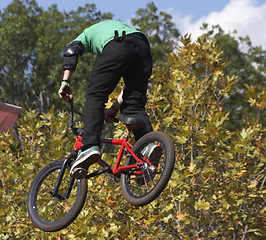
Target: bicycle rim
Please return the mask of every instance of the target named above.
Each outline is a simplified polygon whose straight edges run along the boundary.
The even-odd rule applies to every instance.
[[[79,180],[75,180],[68,198],[64,198],[64,194],[65,194],[69,184],[71,178],[69,173],[70,165],[66,169],[63,178],[58,191],[58,196],[52,196],[52,192],[59,174],[63,161],[59,160],[49,164],[39,172],[39,173],[35,178],[32,184],[31,188],[29,192],[28,203],[28,209],[29,215],[31,219],[35,226],[44,231],[57,231],[68,226],[72,222],[73,222],[81,210],[84,204],[87,192],[87,183],[86,179]]]
[[[141,171],[135,171],[127,173],[122,175],[121,187],[122,193],[128,202],[134,205],[139,206],[147,204],[157,198],[166,186],[169,180],[173,170],[174,164],[174,146],[172,141],[167,135],[160,132],[153,132],[143,137],[134,145],[132,149],[137,156],[144,162],[146,161],[142,153],[144,148],[151,143],[153,143],[161,148],[160,157],[156,161],[151,163],[156,167],[156,172],[147,166],[150,164],[144,164],[141,169]],[[126,161],[125,165],[135,164],[136,160],[132,157],[131,157]]]

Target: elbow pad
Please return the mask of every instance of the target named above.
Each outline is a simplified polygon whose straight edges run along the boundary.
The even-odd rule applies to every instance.
[[[73,70],[75,71],[78,60],[78,57],[82,55],[84,52],[85,48],[81,41],[74,41],[67,46],[64,51],[63,64],[62,66],[63,70]]]

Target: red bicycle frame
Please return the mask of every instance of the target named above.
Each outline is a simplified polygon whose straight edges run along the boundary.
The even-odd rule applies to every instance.
[[[129,136],[129,134],[125,134],[123,138],[124,139],[102,139],[102,144],[119,145],[121,146],[115,163],[114,167],[111,166],[103,160],[98,161],[98,164],[102,166],[103,167],[108,167],[110,171],[110,173],[114,175],[118,175],[123,171],[133,169],[140,169],[144,162],[140,159],[137,156],[131,149],[133,146],[132,144],[128,142]],[[120,166],[121,160],[125,150],[129,152],[132,157],[136,160],[137,164],[135,164],[124,166]],[[80,150],[80,148],[83,144],[82,143],[82,136],[78,135],[76,138],[74,149],[76,151]],[[147,158],[143,157],[143,158],[148,165],[150,166],[154,165],[150,162],[149,162]],[[143,171],[134,171],[134,174],[143,174]]]

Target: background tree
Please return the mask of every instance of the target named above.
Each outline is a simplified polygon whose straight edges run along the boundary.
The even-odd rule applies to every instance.
[[[44,233],[33,227],[27,216],[26,209],[27,192],[30,184],[37,171],[52,159],[61,157],[64,152],[70,151],[74,139],[69,137],[69,132],[66,128],[68,123],[66,113],[55,114],[52,108],[48,113],[40,115],[34,110],[25,113],[19,120],[19,131],[23,138],[20,146],[11,133],[0,134],[0,196],[0,239],[7,239],[127,239],[244,239],[264,239],[265,233],[264,219],[265,211],[264,189],[265,178],[265,128],[254,118],[246,119],[244,128],[230,131],[224,127],[229,115],[223,105],[223,98],[231,93],[238,76],[224,74],[221,53],[214,40],[209,41],[204,37],[199,38],[197,42],[193,42],[187,35],[181,39],[182,46],[166,57],[170,68],[160,67],[154,73],[152,89],[149,93],[149,111],[154,129],[166,131],[175,141],[177,159],[171,180],[161,196],[151,204],[138,208],[132,207],[122,198],[119,186],[107,174],[88,181],[88,199],[79,217],[67,228],[55,233]],[[262,90],[252,107],[257,109],[262,104],[266,94]],[[116,134],[122,135],[122,127],[118,122]],[[103,154],[104,159],[110,163],[115,155],[110,154],[108,158]],[[93,165],[91,170],[99,168]],[[246,100],[252,104],[251,98]],[[250,94],[247,88],[246,95]]]
[[[0,13],[0,36],[2,44],[0,46],[0,96],[2,101],[12,103],[26,107],[32,100],[32,82],[30,79],[32,75],[33,63],[32,53],[35,48],[35,44],[37,40],[36,30],[38,16],[42,10],[33,2],[26,1],[25,5],[20,1],[16,0],[5,9],[3,13]],[[38,98],[38,92],[37,94],[34,99]]]
[[[96,10],[95,4],[89,4],[68,13],[59,12],[56,5],[53,5],[46,11],[38,7],[34,0],[14,0],[4,11],[0,13],[0,36],[2,40],[0,59],[0,96],[3,101],[21,106],[25,109],[33,108],[40,112],[47,112],[52,105],[59,106],[57,93],[62,77],[62,53],[67,44],[71,41],[87,27],[99,21],[112,18],[112,15],[108,13],[104,14]],[[76,97],[85,95],[79,93],[84,91],[84,85],[87,86],[88,70],[89,72],[95,60],[91,55],[81,58],[73,83]],[[60,104],[60,110],[64,105]],[[79,98],[77,102],[82,102]]]
[[[254,47],[251,42],[248,36],[244,38],[242,37],[236,38],[233,33],[225,33],[219,25],[213,26],[209,30],[208,24],[204,24],[202,28],[206,33],[205,33],[208,38],[212,38],[217,40],[217,43],[223,52],[223,61],[227,63],[224,69],[225,74],[235,73],[237,76],[236,84],[232,93],[226,98],[224,103],[230,114],[230,121],[225,125],[229,128],[240,128],[244,126],[244,119],[245,119],[251,116],[257,118],[265,127],[266,121],[266,112],[261,108],[253,109],[245,99],[248,97],[244,93],[249,87],[253,87],[253,97],[255,97],[261,92],[264,87],[265,90],[266,80],[266,51],[259,47]]]
[[[157,8],[153,2],[148,3],[144,9],[140,8],[136,13],[135,18],[131,19],[131,22],[133,26],[145,33],[148,38],[151,45],[153,58],[155,63],[161,62],[161,63],[165,61],[165,54],[169,53],[173,51],[173,42],[176,42],[179,36],[179,32],[175,25],[172,21],[172,16],[164,12],[158,12]]]
[[[30,184],[37,171],[52,159],[61,157],[72,148],[74,138],[69,137],[67,113],[51,106],[59,104],[56,91],[60,85],[62,52],[66,44],[81,32],[83,28],[100,20],[111,18],[111,14],[101,14],[92,4],[68,13],[60,13],[54,5],[46,11],[39,8],[34,1],[16,1],[12,2],[5,11],[0,13],[0,32],[2,43],[0,47],[0,77],[1,98],[12,103],[19,104],[27,108],[31,106],[35,109],[24,112],[17,122],[21,142],[17,141],[11,131],[0,135],[0,239],[9,239],[147,239],[151,238],[164,239],[264,239],[266,233],[264,224],[265,206],[265,128],[262,123],[265,109],[265,52],[260,48],[252,47],[248,39],[243,40],[248,45],[246,54],[239,49],[239,43],[230,35],[220,30],[220,35],[210,31],[207,37],[202,36],[194,43],[189,36],[180,37],[180,47],[172,45],[166,58],[166,64],[155,67],[151,85],[148,92],[149,101],[147,107],[154,129],[167,132],[175,141],[177,160],[172,178],[162,196],[151,204],[140,208],[131,207],[121,196],[119,186],[110,178],[104,175],[90,181],[88,199],[83,210],[75,222],[66,229],[55,233],[44,233],[33,227],[27,216],[26,207],[27,193]],[[75,97],[83,90],[89,69],[95,60],[89,54],[81,58],[73,80],[76,90]],[[245,111],[244,107],[250,111],[236,128],[226,126],[229,118],[234,119],[232,111],[238,110]],[[156,23],[150,25],[150,36],[157,31],[156,44],[160,44],[160,33]],[[146,10],[142,8],[143,17],[152,13],[152,4]],[[122,127],[119,122],[116,126],[116,136],[122,135]],[[228,102],[235,96],[241,96],[241,101]],[[52,55],[47,50],[54,51]]]
[[[96,9],[95,4],[87,4],[83,7],[78,8],[76,11],[66,12],[62,12],[58,11],[57,6],[53,5],[46,10],[41,9],[34,0],[14,0],[4,11],[0,13],[1,38],[3,43],[1,46],[0,67],[0,77],[1,82],[0,93],[1,99],[6,102],[22,106],[25,109],[33,108],[38,110],[39,112],[48,111],[51,105],[65,107],[58,100],[56,90],[59,86],[62,73],[61,67],[63,50],[67,44],[83,31],[83,29],[105,19],[112,19],[113,15],[109,13],[102,13]],[[162,62],[165,58],[165,53],[171,52],[173,48],[171,43],[177,40],[179,33],[171,19],[171,15],[158,11],[153,2],[149,3],[146,9],[141,9],[137,11],[136,18],[132,19],[132,24],[141,30],[146,33],[151,43],[154,60],[155,63]],[[92,70],[97,58],[91,54],[86,54],[80,60],[72,83],[77,105],[81,109],[83,108],[84,98],[84,86],[87,86],[88,76]]]

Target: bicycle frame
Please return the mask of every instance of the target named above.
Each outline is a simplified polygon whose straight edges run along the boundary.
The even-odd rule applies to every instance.
[[[82,141],[86,139],[82,128],[76,128],[73,119],[73,115],[74,111],[72,102],[70,116],[70,128],[76,139],[71,152],[67,156],[50,162],[40,170],[34,179],[30,187],[27,202],[27,208],[29,216],[33,224],[38,228],[47,232],[54,232],[63,229],[73,222],[81,211],[84,205],[88,191],[88,184],[87,179],[106,173],[112,177],[106,176],[97,179],[105,185],[115,182],[119,184],[121,188],[121,193],[125,200],[133,206],[143,206],[148,204],[155,200],[160,195],[167,185],[173,171],[175,162],[175,148],[172,139],[165,133],[159,131],[149,132],[142,136],[136,143],[132,144],[129,141],[131,131],[140,130],[144,127],[142,121],[136,118],[122,114],[117,118],[128,128],[121,139],[102,139],[102,152],[105,152],[104,159],[99,160],[96,166],[85,169],[78,169],[80,175],[70,175],[72,163],[77,160],[79,151],[84,148]],[[113,149],[109,152],[109,145]]]
[[[121,146],[114,166],[114,167],[111,166],[103,160],[98,161],[98,163],[102,168],[87,175],[86,178],[88,179],[92,177],[97,176],[105,172],[107,172],[112,175],[119,178],[121,173],[132,173],[138,175],[145,173],[141,169],[144,164],[144,162],[140,159],[137,156],[131,149],[134,146],[128,142],[130,135],[130,127],[128,127],[127,132],[122,139],[101,139],[102,144],[117,145]],[[66,157],[61,169],[53,190],[49,192],[52,196],[56,196],[60,199],[68,198],[72,188],[74,181],[73,177],[70,181],[66,192],[62,195],[58,194],[58,190],[62,180],[66,167],[69,166],[70,162],[77,157],[77,154],[83,144],[82,143],[82,136],[83,128],[75,128],[73,124],[73,113],[75,112],[82,116],[83,114],[73,109],[73,103],[72,101],[70,112],[70,128],[72,131],[72,133],[76,135],[76,140],[73,151]],[[125,151],[128,153],[128,156],[132,156],[136,160],[137,164],[135,164],[124,166],[120,166],[122,158]],[[148,159],[143,156],[143,160],[147,163],[149,167],[153,166],[157,172],[157,169]]]
[[[130,135],[130,131],[129,127],[126,134],[125,134],[123,139],[102,139],[102,144],[106,144],[119,145],[121,146],[120,150],[118,154],[116,162],[113,168],[103,160],[102,159],[97,163],[100,165],[112,174],[114,175],[118,175],[123,171],[135,168],[140,168],[140,165],[143,165],[143,161],[139,159],[131,149],[133,146],[128,142]],[[80,115],[81,116],[83,116],[83,114],[75,110],[73,106],[73,102],[74,101],[70,102],[70,128],[75,135],[77,135],[76,142],[74,147],[74,151],[79,151],[81,146],[83,145],[82,142],[82,136],[81,134],[77,134],[78,132],[82,133],[82,129],[75,129],[73,124],[74,112]],[[120,167],[120,163],[125,150],[135,159],[138,164],[131,165]],[[152,162],[151,164],[144,156],[144,159],[150,167],[151,165],[152,167]]]
[[[121,145],[114,167],[111,166],[103,160],[102,159],[97,163],[101,166],[107,171],[112,174],[116,176],[128,170],[135,170],[141,168],[141,166],[145,163],[140,159],[136,156],[136,154],[130,149],[134,146],[128,142],[129,138],[129,134],[127,132],[122,139],[102,139],[102,144],[117,145]],[[121,161],[123,155],[126,150],[130,156],[131,155],[136,161],[138,163],[126,166],[120,166]],[[75,151],[78,151],[82,145],[82,136],[78,135],[80,136],[77,136],[76,141],[74,148]],[[152,163],[149,162],[148,159],[144,158],[148,165],[152,167]],[[142,171],[138,172],[134,171],[135,174],[140,174],[144,173]],[[90,173],[87,177],[88,178],[92,177]],[[103,172],[101,170],[101,172],[99,174]],[[92,175],[95,176],[95,174]]]
[[[98,163],[102,168],[87,175],[86,178],[88,179],[99,175],[105,172],[107,172],[115,177],[119,177],[121,173],[125,173],[131,171],[136,175],[143,174],[143,171],[141,170],[138,171],[144,163],[143,161],[139,159],[136,155],[131,149],[134,146],[128,142],[130,136],[128,133],[124,135],[123,139],[102,139],[102,144],[117,145],[121,145],[114,167],[111,166],[103,160],[98,161]],[[76,140],[73,151],[67,156],[63,164],[59,174],[57,180],[53,189],[50,193],[53,197],[57,197],[62,200],[68,198],[71,191],[74,183],[74,179],[72,177],[67,188],[66,192],[63,194],[58,194],[58,190],[60,185],[66,168],[72,160],[70,159],[75,159],[79,150],[82,145],[82,136],[77,134]],[[123,155],[126,150],[137,162],[137,164],[135,164],[124,166],[120,166],[121,161]],[[143,158],[149,166],[153,165],[144,156]],[[81,131],[81,129],[76,129],[76,131]]]

